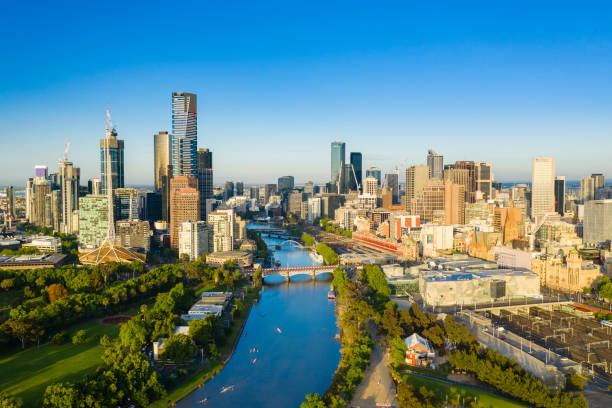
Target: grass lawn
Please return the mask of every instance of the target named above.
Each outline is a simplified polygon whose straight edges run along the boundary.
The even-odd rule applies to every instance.
[[[454,385],[428,378],[421,377],[416,375],[406,374],[402,376],[403,380],[417,387],[424,386],[435,393],[439,397],[444,399],[447,394],[450,399],[450,395],[456,395],[476,397],[480,408],[523,408],[529,406],[522,403],[508,399],[498,395],[479,389],[473,387]]]
[[[82,379],[84,375],[91,373],[102,363],[100,358],[103,353],[103,348],[98,341],[91,341],[94,335],[107,335],[112,338],[118,336],[119,326],[104,325],[95,320],[91,320],[73,326],[67,329],[70,338],[79,330],[86,330],[89,342],[81,345],[76,345],[69,343],[61,345],[44,344],[39,347],[34,346],[24,350],[14,349],[4,352],[0,356],[0,390],[6,391],[8,394],[23,399],[24,408],[40,406],[45,389],[49,385],[56,382],[75,381]]]

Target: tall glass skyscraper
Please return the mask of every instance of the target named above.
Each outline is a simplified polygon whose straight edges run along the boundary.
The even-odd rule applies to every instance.
[[[351,179],[351,190],[357,190],[357,187],[355,183],[355,178],[356,177],[358,183],[361,187],[363,185],[362,180],[362,154],[359,152],[350,152],[350,163],[355,173],[354,178],[352,174],[350,175]]]
[[[345,142],[336,141],[331,143],[331,184],[336,185],[340,180],[342,170],[343,172],[345,161]]]
[[[172,92],[172,129],[171,152],[171,162],[174,176],[178,176],[182,175],[194,177],[198,177],[197,168],[197,99],[196,94]]]
[[[107,142],[108,144],[111,164],[110,165],[112,189],[120,188],[124,188],[124,141],[117,139],[117,133],[115,129],[107,129],[106,132],[110,133],[109,137],[100,140],[101,177],[102,183],[102,194],[106,195],[106,187],[107,183],[106,172],[106,160],[105,147]]]

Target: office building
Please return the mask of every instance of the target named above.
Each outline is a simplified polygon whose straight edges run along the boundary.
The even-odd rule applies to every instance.
[[[102,182],[100,178],[91,178],[88,180],[87,193],[88,194],[98,195],[102,194]]]
[[[276,184],[265,184],[264,189],[264,198],[263,203],[264,205],[268,203],[271,197],[276,194]]]
[[[170,231],[171,247],[176,250],[178,247],[178,229],[181,223],[191,221],[200,221],[200,200],[198,188],[198,183],[196,177],[184,176],[175,176],[170,181]]]
[[[212,240],[212,246],[209,242],[209,248],[214,252],[229,251],[233,251],[234,233],[234,223],[233,210],[220,210],[212,212],[208,216],[208,224],[211,228]]]
[[[236,182],[235,185],[235,196],[244,196],[244,183],[242,182]]]
[[[427,165],[430,171],[430,178],[433,180],[443,180],[443,172],[444,168],[443,161],[443,156],[438,154],[434,150],[430,149],[427,156]]]
[[[366,177],[374,177],[377,181],[379,188],[382,184],[382,176],[381,169],[377,167],[371,167],[366,170]]]
[[[34,221],[34,212],[33,208],[34,204],[34,179],[29,177],[26,183],[26,196],[25,207],[26,205],[25,212],[26,220],[31,223],[35,222]]]
[[[196,221],[194,222],[185,222],[180,225],[179,234],[179,258],[186,254],[192,261],[199,258],[203,255],[209,252],[209,235],[210,229],[205,221]]]
[[[354,178],[352,172],[351,163],[345,163],[342,167],[342,171],[340,179],[340,192],[344,194],[348,193],[351,188],[351,180],[354,184]]]
[[[80,180],[80,169],[73,167],[73,163],[67,161],[67,156],[64,160],[60,162],[59,176],[60,180],[60,189],[61,215],[60,232],[67,234],[74,234],[78,232],[79,221],[78,216],[78,204],[79,206],[78,196]]]
[[[200,194],[201,216],[203,220],[206,220],[207,215],[206,208],[206,200],[213,198],[213,171],[212,152],[206,148],[200,148],[197,150],[198,178],[198,187]]]
[[[337,186],[341,183],[342,174],[344,170],[345,160],[345,142],[336,141],[331,143],[331,177],[330,181],[332,185]]]
[[[555,210],[559,215],[563,216],[565,212],[565,201],[566,179],[564,176],[556,176],[555,179],[554,184],[555,206]]]
[[[106,129],[106,137],[100,140],[100,154],[101,172],[102,194],[106,194],[106,189],[107,181],[106,174],[107,168],[110,169],[111,190],[124,187],[124,141],[117,138],[117,131],[112,127],[107,124]],[[107,156],[106,151],[106,147],[108,147],[108,155],[110,158],[109,166],[106,165]]]
[[[154,135],[154,190],[162,192],[165,188],[167,194],[169,186],[168,185],[168,181],[172,176],[172,170],[170,157],[171,137],[167,131],[161,131]],[[166,199],[168,198],[166,193]]]
[[[260,191],[260,187],[257,185],[255,185],[250,187],[250,198],[256,200],[257,200],[258,204],[259,204]]]
[[[583,232],[583,239],[585,243],[590,244],[599,244],[599,243],[612,240],[612,199],[608,199],[604,200],[592,200],[585,202],[584,207]]]
[[[468,174],[468,181],[466,189],[466,201],[469,203],[474,203],[476,200],[476,193],[477,189],[476,180],[476,164],[472,161],[456,161],[453,169],[463,170],[467,170]]]
[[[469,202],[469,190],[470,186],[469,169],[459,169],[449,166],[445,166],[444,177],[445,181],[449,181],[455,184],[464,186],[465,196],[463,201]]]
[[[156,221],[162,220],[162,192],[147,192],[145,195],[145,219],[152,223]]]
[[[118,188],[114,190],[113,198],[114,202],[114,214],[115,220],[135,220],[139,219],[138,204],[138,190],[131,188]]]
[[[226,201],[233,197],[234,197],[234,184],[232,181],[228,181],[225,183],[224,194],[224,200]]]
[[[532,161],[532,203],[531,208],[532,212],[531,217],[538,223],[546,213],[554,211],[554,188],[555,166],[553,158],[536,157]]]
[[[304,200],[304,194],[298,191],[294,191],[289,195],[288,204],[288,211],[293,214],[295,214],[299,219],[301,216],[301,207]]]
[[[188,176],[197,178],[197,99],[196,94],[172,92],[172,133],[170,147],[171,161],[173,176]]]
[[[315,186],[313,182],[311,181],[309,181],[304,184],[304,193],[311,196],[314,196],[315,192]]]
[[[79,199],[79,231],[78,236],[79,246],[87,248],[96,248],[100,246],[106,237],[108,229],[108,199],[106,195],[88,195]]]
[[[335,214],[337,209],[341,207],[344,203],[344,196],[337,194],[332,194],[324,193],[321,198],[321,216],[326,217],[330,219],[335,219]]]
[[[33,210],[33,222],[36,226],[53,228],[53,222],[51,200],[51,183],[46,178],[36,177],[34,181]]]
[[[116,237],[122,247],[129,248],[140,248],[147,252],[149,251],[151,235],[150,226],[148,221],[132,220],[118,220],[116,223]]]
[[[392,191],[392,204],[399,204],[399,175],[394,173],[390,173],[392,174],[386,174],[385,177],[385,186]]]
[[[434,222],[434,216],[445,210],[445,186],[443,180],[430,180],[423,188],[420,193],[415,198],[411,200],[411,213],[415,215],[419,215],[422,221]]]
[[[283,176],[278,178],[278,191],[280,192],[293,190],[294,186],[294,177],[292,176]]]
[[[580,188],[580,199],[584,202],[600,198],[600,193],[603,189],[605,180],[602,174],[592,174],[591,176],[581,179]]]
[[[492,186],[493,178],[492,165],[489,163],[480,162],[475,164],[476,186],[477,191],[479,191],[483,199],[487,200],[493,198],[493,190]]]
[[[16,219],[15,204],[15,198],[14,187],[12,186],[8,186],[6,190],[7,198],[6,196],[7,204],[7,209],[8,213],[12,220]]]
[[[350,164],[354,173],[354,178],[351,178],[351,183],[350,190],[357,191],[357,184],[354,182],[356,177],[357,183],[362,187],[363,186],[362,179],[362,154],[359,152],[350,152]]]
[[[423,165],[415,165],[406,169],[406,210],[411,212],[412,206],[412,201],[419,195],[430,180],[430,170],[429,166]]]
[[[36,165],[35,168],[35,176],[36,178],[40,178],[47,179],[48,177],[48,166],[42,165]]]
[[[461,225],[465,224],[465,189],[464,185],[456,184],[450,181],[446,181],[444,184],[445,190],[444,206],[445,212],[445,224],[454,225]]]

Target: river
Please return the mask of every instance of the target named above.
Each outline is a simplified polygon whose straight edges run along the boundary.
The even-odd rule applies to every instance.
[[[324,393],[330,384],[332,376],[340,360],[340,345],[334,338],[337,332],[333,301],[328,300],[329,278],[324,276],[313,283],[308,276],[292,278],[291,283],[287,284],[278,276],[266,278],[259,302],[253,306],[233,356],[218,375],[178,403],[176,407],[298,407],[307,393]],[[274,257],[284,266],[308,266],[316,264],[304,250],[283,246],[281,250],[275,250]],[[270,250],[284,240],[264,237]],[[250,223],[249,228],[262,228]],[[226,387],[232,387],[228,391],[220,392]],[[205,406],[199,402],[207,398]]]

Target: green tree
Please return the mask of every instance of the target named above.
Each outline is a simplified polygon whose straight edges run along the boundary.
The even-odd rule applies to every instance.
[[[317,392],[313,394],[307,394],[306,397],[306,401],[305,401],[301,403],[300,408],[326,408],[325,404]]]
[[[261,268],[257,268],[257,269],[253,275],[253,282],[256,287],[261,287],[263,280],[262,272]]]
[[[80,330],[76,332],[76,333],[72,338],[73,345],[74,344],[83,344],[86,342],[87,338],[87,334],[85,330]]]
[[[15,320],[10,318],[5,324],[10,334],[21,342],[21,348],[24,349],[25,347],[25,341],[29,338],[34,327],[34,325],[32,321],[25,319]]]
[[[190,338],[181,334],[171,335],[164,345],[164,357],[180,364],[187,362],[196,352],[196,348]]]
[[[81,393],[76,386],[68,382],[64,383],[58,383],[48,386],[45,390],[42,406],[44,408],[76,408],[80,406],[80,403],[83,397]]]
[[[577,373],[574,372],[573,374],[569,376],[567,380],[566,389],[569,391],[582,391],[584,388],[584,381],[582,377]]]
[[[310,235],[306,233],[302,233],[301,237],[301,241],[305,244],[304,245],[309,247],[314,245],[315,241],[313,237]]]
[[[121,345],[128,348],[133,351],[140,350],[147,342],[148,331],[145,322],[139,319],[133,319],[120,326],[119,337]]]
[[[15,279],[11,278],[12,279],[6,278],[8,279],[3,279],[1,283],[0,281],[0,288],[5,289],[3,290],[8,291],[13,288],[13,287],[15,283]]]
[[[214,340],[215,334],[218,328],[218,320],[216,316],[212,315],[208,315],[205,319],[198,319],[189,321],[189,334],[195,343],[201,347],[205,346],[211,341],[209,340]]]
[[[16,398],[9,396],[6,392],[2,391],[0,393],[0,408],[19,408],[23,405],[21,399]]]
[[[112,344],[112,342],[108,335],[104,334],[100,339],[100,345],[104,347],[110,347]]]

